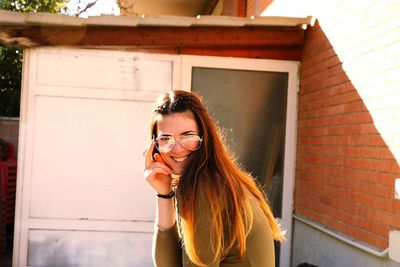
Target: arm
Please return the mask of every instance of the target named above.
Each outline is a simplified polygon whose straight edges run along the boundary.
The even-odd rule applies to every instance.
[[[179,244],[179,240],[176,225],[175,210],[173,202],[174,198],[169,199],[161,198],[157,198],[156,207],[157,205],[154,236],[153,241],[153,257],[155,266],[160,267],[162,266],[169,267],[181,266],[181,250]],[[160,155],[155,154],[155,161],[152,157],[152,152],[154,148],[154,143],[152,143],[145,153],[145,168],[144,175],[148,183],[153,187],[155,191],[161,194],[168,194],[172,189],[171,169],[164,163]]]
[[[167,267],[175,267],[182,266],[182,261],[181,250],[178,233],[177,226],[175,222],[175,213],[173,199],[157,198],[156,226],[155,227],[153,245],[153,259],[155,266],[160,267],[164,266]]]
[[[154,266],[161,267],[178,267],[182,266],[182,251],[180,246],[178,232],[177,227],[175,224],[171,229],[163,230],[156,226],[155,228],[153,240],[153,256]]]

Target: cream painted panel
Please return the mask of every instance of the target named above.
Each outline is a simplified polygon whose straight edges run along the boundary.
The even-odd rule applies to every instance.
[[[142,153],[148,136],[148,127],[145,126],[152,108],[152,103],[129,101],[121,101],[90,99],[50,97],[37,97],[36,102],[32,176],[30,217],[117,220],[139,220],[150,221],[154,219],[154,195],[150,188],[143,179]]]
[[[151,237],[154,223],[155,201],[154,192],[143,179],[143,158],[142,153],[148,139],[148,124],[153,104],[160,92],[172,88],[180,88],[180,56],[154,55],[120,51],[47,47],[24,50],[24,71],[22,88],[20,144],[13,262],[14,266],[29,266],[28,261],[33,266],[151,266]],[[50,258],[54,260],[61,255],[65,256],[63,260],[48,264],[44,260]],[[51,250],[59,244],[58,240],[64,241],[63,249]],[[73,265],[63,265],[71,261]],[[74,259],[75,252],[80,254]]]
[[[165,90],[171,88],[172,74],[172,63],[171,58],[165,59],[162,57],[151,59],[141,54],[128,53],[93,50],[64,50],[45,50],[38,52],[37,59],[37,79],[36,84],[40,86],[53,86],[72,87],[88,88],[99,90],[124,90],[157,91]]]
[[[28,266],[45,267],[51,266],[76,267],[91,267],[132,266],[149,267],[153,266],[151,254],[152,233],[139,233],[131,232],[127,233],[111,232],[68,231],[55,231],[33,230],[29,232]]]

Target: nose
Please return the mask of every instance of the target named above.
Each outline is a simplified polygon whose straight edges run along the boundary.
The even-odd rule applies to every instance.
[[[182,152],[186,150],[182,145],[179,140],[177,140],[173,149],[171,150],[175,153],[177,153]]]

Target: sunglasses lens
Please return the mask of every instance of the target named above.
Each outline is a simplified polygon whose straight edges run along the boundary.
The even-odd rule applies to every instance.
[[[199,136],[195,135],[186,135],[188,136],[183,136],[181,140],[181,143],[184,148],[188,150],[197,150],[200,146],[201,142],[201,138]]]
[[[158,150],[163,153],[166,153],[173,149],[173,148],[175,145],[175,141],[173,137],[171,136],[161,136],[157,138],[155,143]]]

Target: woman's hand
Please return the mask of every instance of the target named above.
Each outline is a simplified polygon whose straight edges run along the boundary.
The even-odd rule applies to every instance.
[[[156,148],[153,141],[149,146],[145,152],[145,165],[144,176],[148,183],[153,187],[155,191],[161,194],[169,194],[172,189],[172,179],[171,177],[172,171],[165,163],[162,158],[160,154],[156,153],[153,160],[152,151]]]

